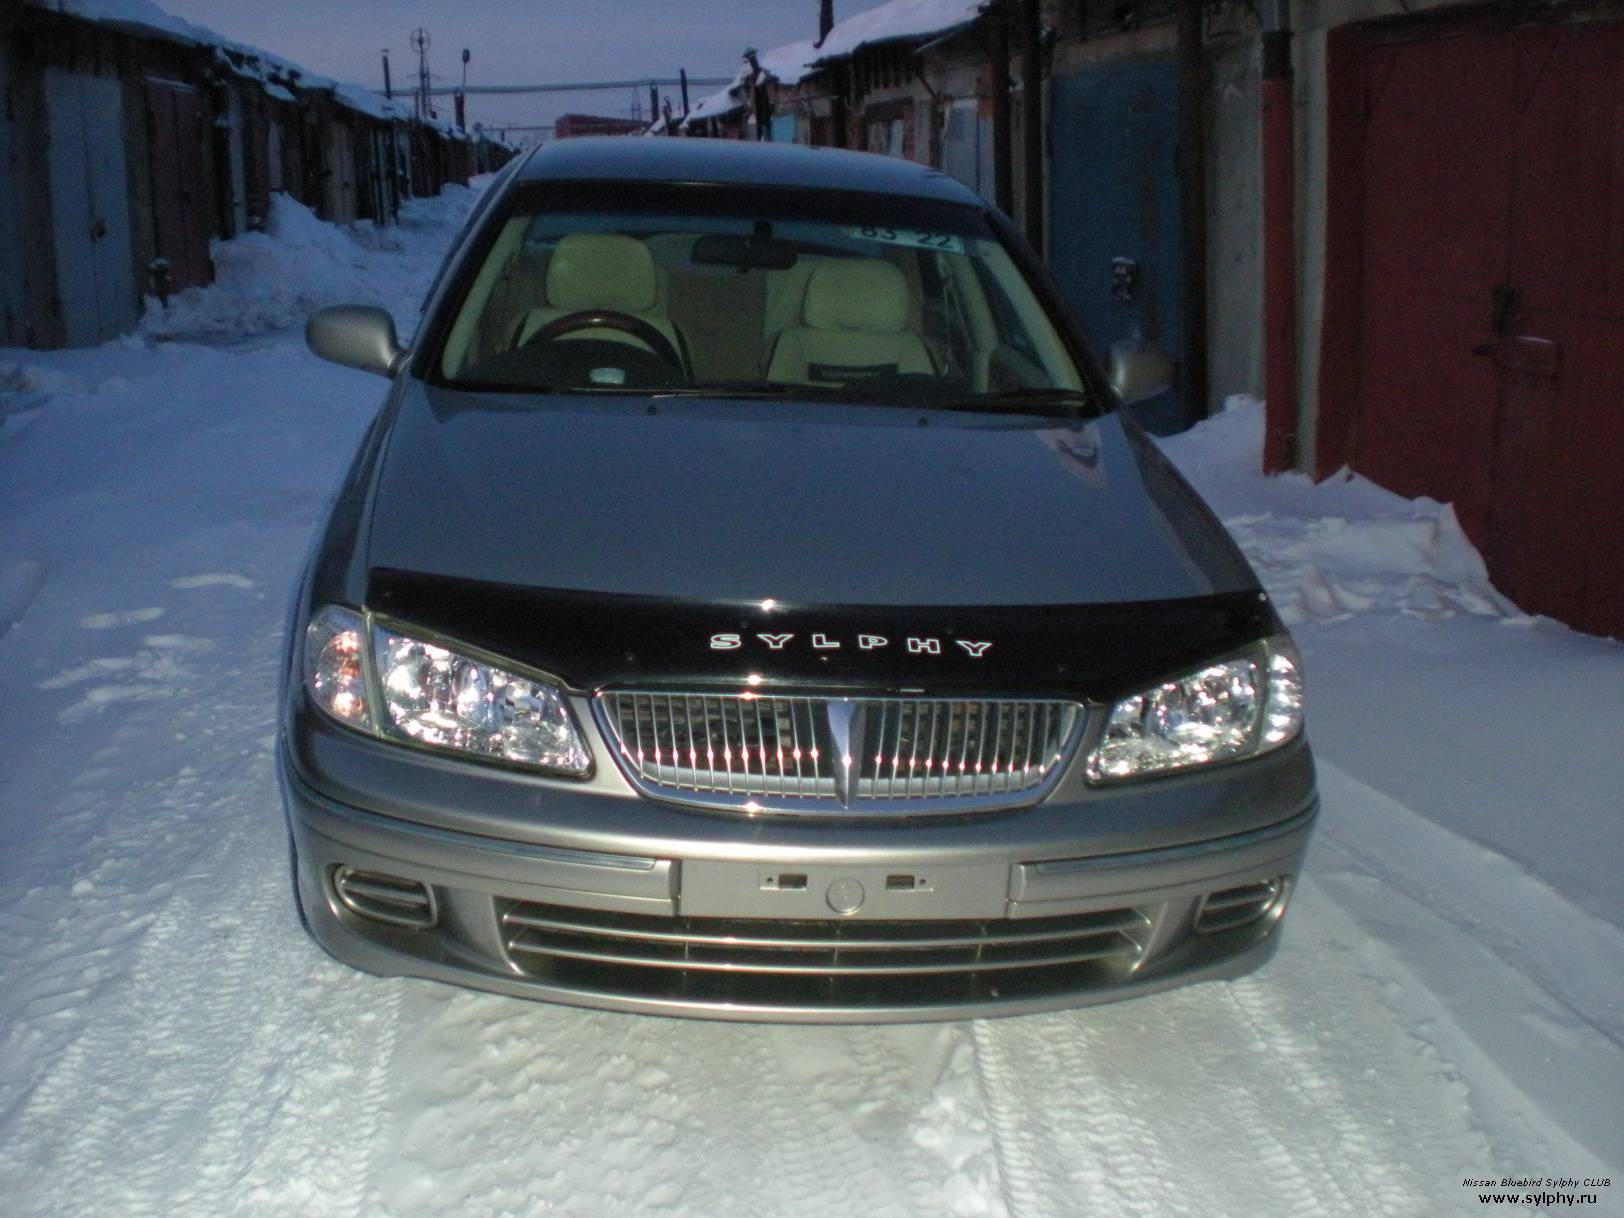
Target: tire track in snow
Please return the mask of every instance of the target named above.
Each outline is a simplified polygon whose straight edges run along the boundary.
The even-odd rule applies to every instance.
[[[990,1111],[1011,1218],[1070,1213],[1176,1215],[1189,1212],[1178,1197],[1166,1195],[1162,1187],[1171,1166],[1156,1125],[1141,1118],[1133,1102],[1138,1083],[1129,1075],[1112,1076],[1106,1066],[1116,1049],[1098,1035],[1087,1020],[1074,1014],[976,1022],[975,1046]],[[1041,1087],[1058,1083],[1066,1092],[1086,1094],[1089,1102],[1051,1105]]]
[[[19,1181],[7,1194],[8,1213],[75,1216],[87,1213],[358,1213],[366,1144],[382,1108],[375,1064],[388,1043],[397,987],[339,970],[306,940],[292,909],[269,740],[279,631],[267,627],[250,643],[256,659],[244,668],[221,653],[190,677],[216,690],[207,708],[177,694],[166,710],[136,712],[112,729],[100,756],[106,771],[65,795],[27,847],[41,859],[96,860],[79,878],[31,895],[43,914],[14,965],[19,981],[5,1003],[28,1039],[33,1071],[12,1095],[0,1157],[0,1179]],[[111,774],[175,730],[204,744],[188,750],[196,763],[110,789]],[[342,990],[372,989],[360,1004]]]
[[[1405,1218],[1459,1208],[1458,1172],[1492,1174],[1519,1169],[1497,1157],[1471,1086],[1422,1027],[1395,1024],[1379,946],[1319,899],[1311,880],[1303,886],[1281,951],[1264,972],[1234,983],[1211,983],[1115,1005],[976,1025],[976,1036],[1011,1212],[1019,1218],[1076,1214],[1237,1216],[1268,1212],[1311,1218],[1322,1215]]]
[[[940,1145],[920,1137],[960,1039],[949,1029],[738,1025],[581,1011],[415,983],[409,987],[390,1087],[390,1121],[378,1136],[370,1206],[375,1212],[467,1218],[540,1212],[698,1215],[863,1213],[877,1218],[987,1211],[966,1209]],[[954,1149],[976,1140],[948,1138]]]
[[[1392,1007],[1412,1024],[1424,1019],[1443,1026],[1453,1056],[1471,1070],[1481,1096],[1499,1108],[1490,1130],[1502,1155],[1518,1148],[1508,1134],[1530,1113],[1563,1159],[1604,1163],[1618,1146],[1619,1097],[1624,1088],[1624,931],[1578,908],[1511,860],[1439,826],[1327,763],[1320,763],[1325,822],[1314,853],[1322,893],[1383,950],[1379,967],[1403,981]]]

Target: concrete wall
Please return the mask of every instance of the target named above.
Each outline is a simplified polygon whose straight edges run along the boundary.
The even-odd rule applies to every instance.
[[[1262,275],[1262,223],[1259,79],[1261,48],[1256,22],[1230,14],[1227,22],[1209,24],[1208,58],[1209,350],[1211,392],[1215,405],[1231,393],[1263,394]],[[1298,467],[1310,468],[1315,447],[1325,274],[1326,156],[1326,36],[1332,28],[1352,22],[1458,6],[1473,0],[1291,0],[1295,89],[1298,273]]]
[[[1210,406],[1217,407],[1231,394],[1263,395],[1261,162],[1260,157],[1259,51],[1256,37],[1231,36],[1208,43],[1208,138],[1207,175],[1208,224],[1208,345]]]

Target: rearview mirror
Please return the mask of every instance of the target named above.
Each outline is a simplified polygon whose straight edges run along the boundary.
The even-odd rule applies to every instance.
[[[1112,387],[1124,405],[1153,398],[1172,387],[1174,380],[1173,361],[1155,344],[1138,338],[1117,341],[1112,345],[1110,353],[1109,379]]]
[[[697,265],[714,265],[734,267],[744,270],[786,270],[792,268],[798,260],[798,254],[794,247],[759,233],[749,236],[730,234],[706,234],[695,240],[689,259]]]
[[[393,378],[407,353],[398,343],[392,316],[382,309],[363,306],[336,306],[320,310],[309,319],[305,330],[308,348],[319,357],[344,366]]]

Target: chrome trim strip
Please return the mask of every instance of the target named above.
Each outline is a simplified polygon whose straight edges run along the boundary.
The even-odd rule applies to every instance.
[[[652,872],[662,860],[652,858],[550,847],[504,839],[497,839],[424,825],[378,814],[333,801],[309,789],[302,789],[299,797],[317,804],[324,810],[363,827],[381,831],[406,834],[439,844],[509,856],[517,856],[570,864],[640,872]]]
[[[1038,875],[1059,875],[1085,871],[1133,867],[1146,864],[1168,862],[1249,847],[1300,831],[1313,821],[1320,808],[1316,798],[1308,807],[1286,821],[1261,829],[1196,843],[1137,852],[1018,864],[1033,867]]]
[[[1029,970],[1036,971],[1095,960],[1124,960],[1138,958],[1139,947],[1124,936],[1126,947],[1113,944],[1076,948],[1050,956],[1016,959],[974,959],[969,961],[906,963],[890,960],[861,964],[843,960],[813,963],[792,963],[769,960],[715,960],[643,956],[591,948],[534,944],[510,938],[507,945],[509,952],[577,960],[603,965],[672,970],[762,975],[793,975],[819,977],[870,976],[884,977],[926,975],[977,974],[998,971]]]
[[[648,941],[666,944],[751,950],[891,951],[902,952],[1030,945],[1142,931],[1150,925],[1144,914],[1136,909],[1123,910],[1120,916],[1087,924],[1028,930],[1020,919],[1005,919],[984,936],[940,934],[927,937],[883,936],[807,937],[761,934],[735,934],[687,930],[674,919],[668,930],[530,913],[533,903],[516,903],[502,914],[503,925],[581,936]],[[758,922],[770,927],[772,919],[703,919],[703,921]],[[946,929],[955,926],[951,920],[932,920],[931,924]],[[842,923],[843,927],[863,930],[864,923]],[[979,927],[983,920],[971,920]]]

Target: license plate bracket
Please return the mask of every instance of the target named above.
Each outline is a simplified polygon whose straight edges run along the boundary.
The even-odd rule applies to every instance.
[[[1007,916],[1010,866],[1002,863],[933,866],[686,860],[680,864],[678,908],[681,915],[731,918],[925,920],[984,919]]]

